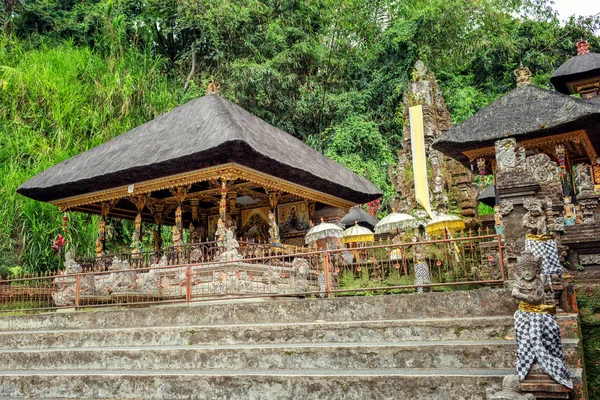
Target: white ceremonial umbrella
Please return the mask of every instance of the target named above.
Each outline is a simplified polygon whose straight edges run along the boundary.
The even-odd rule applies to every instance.
[[[392,233],[396,231],[406,231],[417,228],[420,222],[415,218],[407,214],[393,212],[387,216],[380,221],[375,225],[374,230],[376,234],[388,233]]]
[[[320,239],[332,237],[337,238],[342,238],[344,233],[343,229],[332,223],[322,222],[315,226],[308,231],[305,237],[305,243],[307,244],[311,242],[316,241]]]

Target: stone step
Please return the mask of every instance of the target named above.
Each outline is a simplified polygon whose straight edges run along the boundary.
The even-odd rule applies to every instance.
[[[361,297],[342,297],[327,299],[288,299],[213,301],[165,306],[116,310],[93,309],[88,312],[56,312],[31,315],[0,317],[0,331],[121,328],[164,326],[222,325],[264,323],[290,323],[320,320],[331,321],[366,321],[429,318],[455,318],[512,315],[516,307],[508,291],[483,289],[463,292],[439,292],[420,294],[389,295]]]
[[[352,343],[270,344],[212,346],[208,345],[136,347],[126,348],[107,347],[67,348],[32,350],[0,350],[0,371],[29,370],[71,370],[117,369],[126,370],[151,369],[185,370],[200,368],[207,369],[254,369],[262,370],[277,369],[329,369],[334,370],[376,368],[510,368],[515,365],[516,346],[514,341],[455,341]],[[568,338],[564,343],[566,360],[569,366],[576,367],[579,360],[577,350],[578,340]]]
[[[40,372],[31,370],[6,373],[0,373],[0,398],[116,399],[139,399],[143,398],[172,399],[269,399],[401,399],[428,400],[480,400],[485,397],[485,388],[499,388],[504,375],[514,373],[513,369],[430,369],[426,370],[410,369],[364,369],[350,371],[318,370],[272,370],[266,371],[244,370],[190,370],[184,371],[150,370],[128,371],[117,370],[55,371]],[[573,381],[581,383],[582,370],[572,370]]]
[[[136,328],[84,329],[70,330],[22,331],[0,332],[0,349],[40,349],[62,347],[134,347],[138,346],[224,344],[252,343],[322,343],[345,342],[389,342],[443,340],[507,340],[514,339],[514,322],[511,316],[495,317],[418,319],[344,322],[315,322],[280,324],[252,324],[201,326],[175,326]],[[563,339],[577,339],[576,315],[559,316]]]
[[[16,331],[0,332],[0,349],[40,349],[62,347],[70,348],[79,347],[125,347],[171,345],[201,345],[271,343],[323,343],[346,342],[381,342],[445,340],[505,340],[505,337],[514,338],[514,322],[512,317],[503,317],[420,319],[343,322],[318,322],[275,324],[259,324],[130,328],[60,330],[38,331]]]

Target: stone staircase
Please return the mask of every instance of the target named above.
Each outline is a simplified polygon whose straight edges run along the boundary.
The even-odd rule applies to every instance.
[[[0,318],[0,398],[159,399],[392,399],[483,399],[486,387],[498,387],[504,375],[514,372],[515,350],[512,313],[516,307],[508,292],[499,290],[322,299],[282,299],[257,301],[231,301],[117,310],[66,312]],[[566,356],[576,383],[581,389],[582,371],[578,367],[580,358],[576,315],[561,315],[560,319]]]

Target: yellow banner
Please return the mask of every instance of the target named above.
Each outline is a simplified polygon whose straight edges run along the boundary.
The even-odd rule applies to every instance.
[[[411,139],[413,166],[415,195],[416,201],[423,207],[428,214],[430,218],[434,218],[430,203],[427,173],[426,157],[424,136],[422,106],[418,105],[409,108],[410,123],[411,131]]]

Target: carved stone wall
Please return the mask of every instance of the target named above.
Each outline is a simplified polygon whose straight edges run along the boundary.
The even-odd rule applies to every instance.
[[[476,199],[477,192],[473,185],[473,174],[457,162],[446,157],[438,151],[430,147],[433,141],[451,126],[451,118],[433,72],[429,69],[419,60],[416,64],[403,101],[404,109],[403,147],[398,154],[398,165],[389,167],[389,175],[398,195],[392,201],[392,207],[400,212],[409,213],[419,209],[414,196],[409,108],[416,105],[421,105],[423,109],[423,121],[429,180],[430,197],[433,209],[442,212],[453,210],[462,210],[461,214],[466,217],[475,217],[477,208]]]

